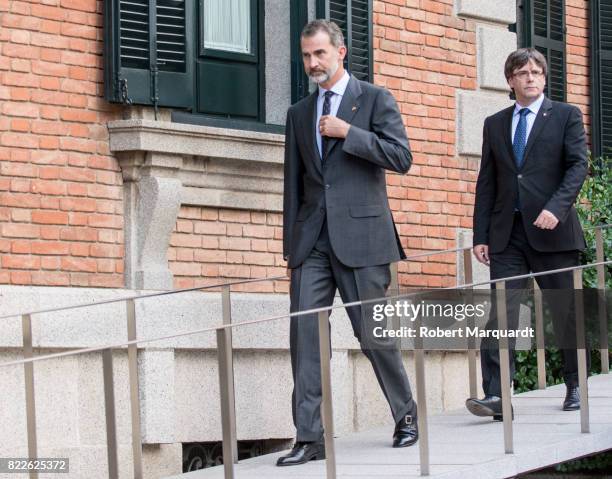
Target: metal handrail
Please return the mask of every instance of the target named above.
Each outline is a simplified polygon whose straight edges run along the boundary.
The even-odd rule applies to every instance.
[[[132,300],[172,295],[181,293],[199,291],[236,285],[280,280],[286,279],[287,275],[280,275],[271,277],[244,279],[211,285],[162,291],[122,297],[88,303],[83,303],[52,308],[0,315],[0,320],[6,319],[19,316],[49,313],[115,303]],[[461,247],[420,253],[408,256],[399,262],[403,262],[424,257],[446,254],[470,250],[474,247],[472,246]],[[612,227],[612,224],[583,228],[584,230],[597,229],[604,229]]]
[[[177,294],[187,292],[197,291],[241,284],[255,283],[257,282],[278,280],[288,278],[284,275],[282,276],[277,276],[262,278],[243,279],[228,283],[220,283],[212,285],[156,292],[154,293],[148,293],[140,295],[134,295],[98,301],[90,303],[82,303],[74,305],[63,306],[59,307],[5,315],[0,316],[0,320],[18,316],[48,313],[95,306],[109,304],[126,301],[140,299],[146,299],[150,298]]]
[[[163,340],[216,331],[218,348],[221,394],[226,396],[226,401],[221,400],[224,450],[224,464],[226,468],[226,477],[233,477],[233,463],[237,462],[233,381],[231,358],[232,349],[230,333],[233,327],[261,323],[279,319],[303,316],[309,314],[318,313],[319,326],[323,393],[322,406],[326,444],[328,477],[335,477],[335,457],[333,439],[333,417],[332,413],[330,363],[329,351],[323,345],[329,344],[328,314],[331,310],[383,301],[417,296],[422,293],[416,292],[334,305],[237,323],[227,323],[220,325],[154,338],[135,339],[121,343],[81,349],[1,363],[0,368],[23,364],[30,376],[31,385],[26,380],[26,390],[29,386],[33,395],[33,362],[98,351],[102,352],[107,420],[107,436],[110,477],[115,477],[112,471],[117,471],[116,434],[112,364],[112,349]],[[460,289],[487,284],[497,284],[499,327],[506,328],[505,283],[509,281],[573,271],[575,288],[582,289],[581,270],[596,267],[602,267],[612,264],[610,260],[588,264],[467,284],[455,288]],[[507,338],[501,338],[500,343],[500,370],[502,377],[502,403],[505,453],[513,453],[513,440],[510,397],[509,362]],[[583,404],[581,410],[581,432],[589,432],[588,399],[586,384],[586,351],[580,350],[578,355],[579,381],[583,394]],[[422,408],[418,420],[421,432],[420,451],[422,475],[427,475],[429,470],[429,447],[427,437],[427,410]],[[417,377],[417,393],[421,403],[425,406],[425,382],[423,349],[414,352]],[[35,458],[36,450],[35,418],[28,422],[28,441],[29,453]],[[32,351],[31,336],[31,325],[24,321],[24,334],[27,329],[28,340],[24,337],[24,349]],[[132,432],[139,437],[139,428]],[[141,463],[134,466],[142,470]],[[225,299],[229,299],[229,294],[224,294]],[[229,292],[229,286],[223,292]],[[441,289],[456,289],[450,287]]]
[[[134,464],[134,478],[142,478],[142,447],[140,437],[140,410],[138,386],[137,349],[138,344],[208,332],[216,331],[221,399],[224,461],[226,477],[233,477],[233,463],[237,462],[237,452],[231,334],[234,325],[253,324],[309,314],[318,313],[320,343],[324,345],[329,343],[328,315],[331,310],[386,300],[412,297],[423,293],[414,293],[346,303],[231,324],[230,289],[232,285],[284,279],[286,276],[239,280],[233,282],[125,297],[91,303],[47,309],[22,314],[23,348],[25,359],[0,364],[0,368],[20,364],[24,364],[29,457],[36,457],[37,449],[33,362],[90,352],[101,351],[103,356],[103,368],[107,433],[108,471],[111,477],[116,477],[118,468],[112,364],[112,348],[128,347],[128,357],[132,426],[132,441]],[[42,356],[33,357],[31,315],[115,303],[123,301],[127,302],[128,341],[114,345],[80,349]],[[222,299],[223,325],[190,331],[156,338],[137,339],[135,300],[221,287]],[[481,282],[472,282],[471,246],[411,255],[406,260],[461,251],[464,253],[466,284],[441,289],[460,289],[489,284],[498,284],[497,293],[501,300],[498,304],[505,303],[505,282],[509,280],[532,278],[543,275],[574,271],[574,280],[576,287],[582,288],[580,270],[592,267],[598,267],[598,283],[600,288],[604,288],[604,265],[610,265],[612,261],[603,261],[603,229],[612,225],[596,226],[596,263]],[[331,379],[329,371],[329,351],[321,347],[322,386],[323,390],[322,411],[325,432],[328,476],[335,477],[335,455],[333,441],[333,419],[331,397]],[[423,348],[415,351],[415,364],[417,376],[417,395],[423,406],[418,420],[421,431],[420,451],[422,476],[429,473],[429,458],[427,434],[427,417],[424,391],[425,385]],[[512,425],[509,419],[509,389],[502,391],[506,452],[512,452]],[[468,350],[469,360],[470,391],[476,391],[475,351]],[[579,385],[586,390],[586,358],[583,353],[579,358]],[[588,433],[588,398],[585,397],[581,418],[581,430]],[[503,370],[508,363],[508,351],[505,343],[505,350],[499,352]],[[501,326],[505,321],[505,309],[498,311]],[[600,305],[600,317],[604,328],[604,304]],[[608,364],[602,361],[602,371],[608,372]],[[507,379],[508,371],[502,371],[502,382]],[[395,269],[393,280],[397,288],[397,273]],[[538,372],[542,354],[538,350]],[[601,350],[607,355],[607,341]],[[30,478],[37,478],[37,472],[30,472]],[[0,319],[18,316],[12,313]]]
[[[115,349],[136,344],[160,341],[198,334],[233,328],[238,326],[258,324],[265,322],[314,314],[339,309],[391,300],[411,298],[423,294],[423,291],[387,296],[371,299],[338,304],[290,313],[234,323],[225,324],[192,330],[185,332],[152,338],[136,339],[119,343],[114,343],[96,347],[84,348],[19,360],[0,363],[0,368],[22,364],[86,353],[96,352],[108,349]],[[488,284],[492,284],[566,272],[587,269],[595,267],[612,265],[612,260],[551,270],[507,277],[498,279],[436,289],[441,290],[464,289]]]
[[[287,275],[269,277],[245,279],[211,285],[162,291],[137,295],[125,296],[123,297],[97,301],[89,303],[84,303],[30,311],[0,315],[0,320],[26,315],[51,313],[55,312],[116,303],[130,300],[145,299],[156,297],[172,295],[181,293],[199,291],[236,285],[287,279]],[[446,250],[441,250],[409,256],[401,261],[406,261],[422,257],[455,252],[467,249],[471,249],[471,247],[465,247]]]

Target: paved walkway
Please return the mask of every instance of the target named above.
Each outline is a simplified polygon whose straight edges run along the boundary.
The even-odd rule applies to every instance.
[[[451,411],[431,416],[429,422],[430,444],[430,477],[449,479],[481,479],[506,478],[575,458],[612,448],[612,374],[591,377],[589,381],[591,433],[581,434],[579,411],[563,412],[560,408],[565,392],[564,385],[517,395],[512,400],[515,411],[514,432],[514,454],[504,454],[502,423],[473,416],[465,410]],[[367,478],[404,479],[420,477],[418,447],[414,446],[407,449],[394,449],[390,447],[390,430],[385,428],[342,436],[336,439],[337,477],[363,479]],[[299,466],[280,468],[274,466],[276,458],[285,453],[275,453],[242,461],[235,466],[235,479],[304,479],[325,478],[325,461],[318,461]],[[223,467],[219,466],[176,476],[172,479],[220,479],[224,477]]]

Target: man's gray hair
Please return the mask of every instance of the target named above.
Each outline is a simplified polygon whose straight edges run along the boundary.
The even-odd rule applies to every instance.
[[[336,23],[322,19],[317,19],[308,23],[303,29],[301,33],[301,37],[311,37],[321,31],[327,33],[333,46],[337,48],[345,45],[343,33]]]
[[[545,78],[547,74],[547,64],[546,59],[542,53],[532,47],[527,48],[521,48],[511,53],[505,62],[504,73],[507,80],[513,75],[514,71],[521,68],[529,62],[529,60],[533,60],[542,70]]]

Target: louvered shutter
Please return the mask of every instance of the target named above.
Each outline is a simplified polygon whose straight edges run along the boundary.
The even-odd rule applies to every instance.
[[[594,155],[612,157],[612,0],[594,0],[592,7],[592,75],[592,95],[593,113],[592,146]]]
[[[318,17],[326,16],[331,21],[335,22],[341,29],[344,35],[348,51],[345,61],[345,68],[358,79],[366,81],[372,81],[372,41],[371,0],[328,0],[327,5],[323,2],[318,3],[326,10],[317,12]]]
[[[563,0],[530,0],[526,6],[526,18],[531,20],[527,23],[525,30],[526,38],[525,45],[534,47],[545,56],[548,64],[548,74],[545,91],[546,95],[554,101],[566,101],[566,73],[565,50],[565,35],[564,4]]]
[[[105,86],[106,97],[108,101],[170,107],[190,107],[193,103],[193,87],[192,44],[189,40],[193,30],[187,12],[193,11],[193,0],[107,0],[105,4],[105,53],[106,57]]]

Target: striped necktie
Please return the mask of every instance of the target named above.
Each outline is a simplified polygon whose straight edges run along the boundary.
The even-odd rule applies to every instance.
[[[322,111],[322,116],[329,115],[331,111],[331,98],[335,93],[331,91],[326,91],[324,94],[324,101]],[[327,138],[322,135],[321,138],[321,159],[323,160],[325,155],[326,147],[326,142]]]

